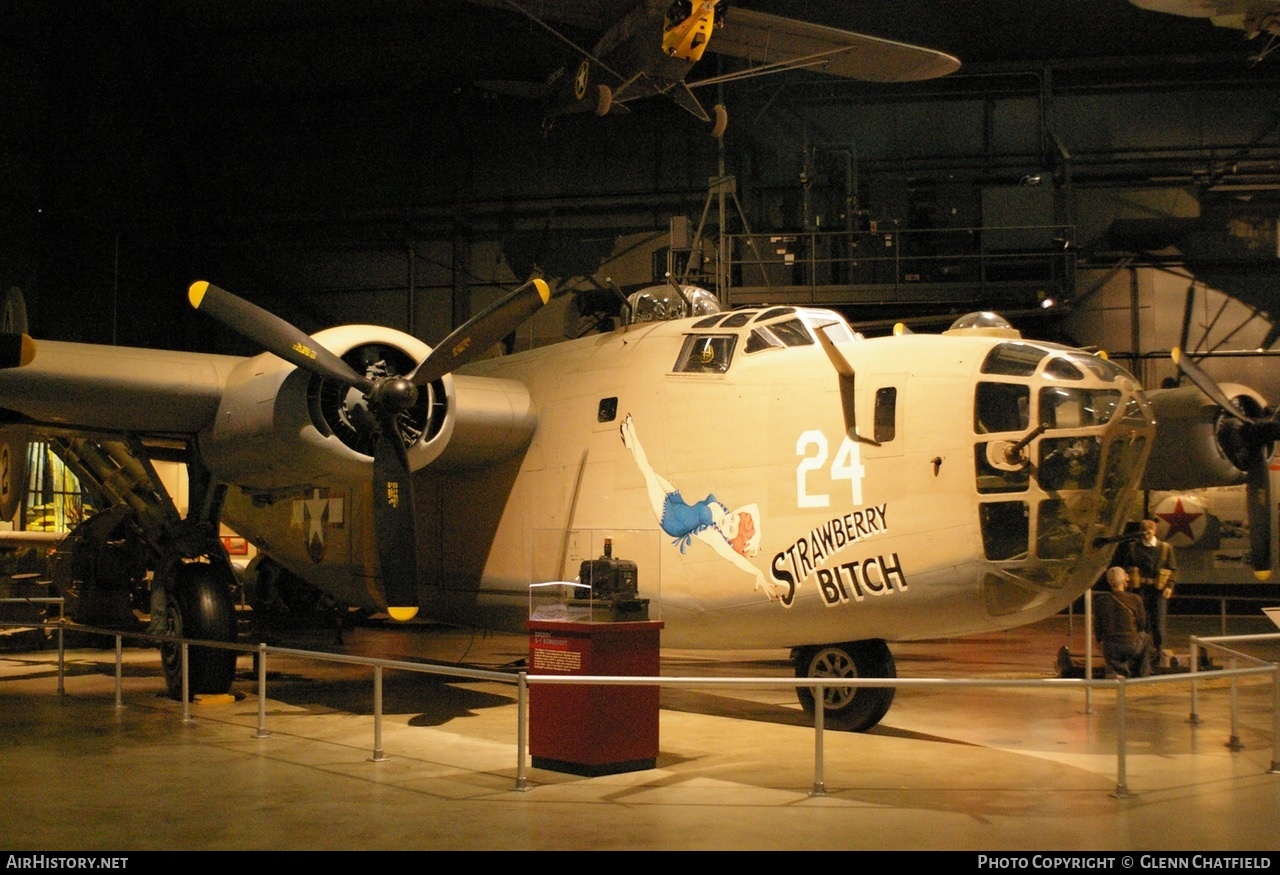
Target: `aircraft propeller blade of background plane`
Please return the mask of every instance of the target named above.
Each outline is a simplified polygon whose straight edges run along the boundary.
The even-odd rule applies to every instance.
[[[1239,458],[1232,459],[1246,471],[1246,500],[1250,539],[1250,560],[1256,577],[1263,581],[1270,576],[1271,566],[1270,534],[1271,530],[1271,514],[1269,458],[1271,445],[1280,435],[1280,425],[1274,417],[1257,418],[1249,416],[1230,399],[1217,383],[1181,350],[1175,348],[1171,355],[1179,370],[1224,411],[1240,422],[1236,435],[1240,443]]]
[[[1175,347],[1171,352],[1171,357],[1181,372],[1186,377],[1220,407],[1227,413],[1244,423],[1249,423],[1250,419],[1240,410],[1236,406],[1213,379],[1196,364],[1180,349]]]
[[[0,333],[0,368],[10,368],[26,366],[34,357],[36,350],[35,341],[29,336],[23,333]]]
[[[372,381],[358,373],[342,359],[315,343],[309,335],[268,311],[206,281],[198,281],[190,286],[188,297],[192,306],[283,359],[305,370],[355,387],[367,393],[374,387]]]
[[[440,342],[409,378],[418,386],[425,386],[453,370],[482,356],[489,348],[516,329],[549,301],[550,291],[546,282],[538,277],[524,284],[486,310],[466,322]]]

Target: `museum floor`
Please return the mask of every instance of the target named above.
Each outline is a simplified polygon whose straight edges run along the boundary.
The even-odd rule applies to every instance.
[[[884,723],[867,734],[825,733],[822,780],[815,789],[815,738],[789,688],[664,687],[656,768],[594,778],[530,768],[526,789],[517,789],[515,692],[512,686],[489,682],[453,682],[406,672],[386,671],[380,761],[376,761],[370,670],[275,655],[268,660],[269,699],[261,707],[269,735],[258,737],[259,704],[251,657],[242,658],[233,698],[195,704],[184,722],[181,704],[164,697],[155,650],[124,649],[121,708],[114,702],[114,650],[71,649],[63,696],[57,695],[56,650],[0,651],[0,850],[129,852],[162,849],[673,849],[1280,850],[1280,774],[1274,773],[1272,680],[1239,681],[1237,736],[1232,735],[1230,681],[1205,679],[1198,686],[1195,723],[1189,683],[1128,688],[1125,698],[1128,736],[1122,784],[1118,779],[1115,690],[1085,691],[1069,682],[1040,686],[900,689]],[[978,637],[894,646],[900,677],[1052,679],[1060,646],[1083,647],[1079,621],[1057,616],[1032,627]],[[346,632],[344,651],[497,668],[521,659],[527,642],[518,636],[476,636],[436,627],[393,630],[361,627]],[[726,653],[663,652],[663,675],[713,677],[790,675],[784,651]],[[1219,620],[1172,617],[1174,648],[1184,651],[1187,634],[1216,634]],[[1230,627],[1233,633],[1275,632],[1262,618]],[[297,647],[330,648],[332,637],[314,633]],[[1259,654],[1274,661],[1280,645],[1272,641]]]

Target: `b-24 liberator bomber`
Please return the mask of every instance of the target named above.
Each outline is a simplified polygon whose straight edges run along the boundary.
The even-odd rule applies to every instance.
[[[529,616],[531,584],[572,579],[605,539],[635,567],[636,594],[663,623],[663,646],[719,649],[790,648],[798,677],[894,677],[890,642],[957,636],[1019,626],[1063,610],[1101,575],[1132,512],[1150,457],[1188,479],[1201,471],[1207,484],[1242,481],[1269,452],[1273,419],[1263,407],[1240,408],[1243,387],[1217,387],[1184,358],[1198,385],[1149,394],[1119,366],[1089,351],[1026,339],[994,314],[971,314],[943,333],[864,338],[834,311],[785,306],[722,311],[705,292],[682,318],[647,321],[639,299],[615,330],[498,357],[485,354],[549,298],[548,286],[534,279],[433,346],[392,328],[351,324],[308,335],[241,298],[202,281],[188,293],[195,307],[256,341],[265,351],[250,358],[41,341],[29,366],[0,372],[1,442],[46,439],[127,524],[152,573],[151,617],[154,627],[208,641],[233,637],[232,570],[216,533],[223,522],[257,546],[261,567],[307,582],[340,601],[405,620],[417,614],[447,623],[520,632]],[[865,731],[886,715],[893,689],[831,686],[822,704],[828,726]],[[230,651],[192,648],[192,692],[226,691],[235,677]],[[190,510],[181,520],[151,468],[157,454],[185,460],[190,474]],[[172,650],[166,650],[171,689],[180,677]]]

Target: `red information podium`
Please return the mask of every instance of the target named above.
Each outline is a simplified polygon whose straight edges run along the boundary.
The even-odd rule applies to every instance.
[[[529,689],[530,751],[534,767],[587,776],[596,776],[654,768],[658,752],[660,688],[656,685],[578,684],[531,684]],[[658,676],[661,621],[615,622],[579,622],[552,620],[528,620],[527,625],[530,635],[529,674],[596,676]]]

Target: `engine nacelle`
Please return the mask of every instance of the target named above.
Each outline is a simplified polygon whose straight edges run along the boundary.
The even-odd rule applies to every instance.
[[[1191,386],[1173,389],[1148,391],[1147,395],[1153,407],[1157,423],[1156,439],[1142,482],[1142,488],[1150,490],[1183,490],[1212,486],[1230,486],[1245,482],[1246,477],[1238,434],[1238,420],[1220,408],[1198,388]],[[1238,384],[1224,382],[1220,387],[1249,417],[1257,417],[1266,409],[1266,401],[1256,391]]]
[[[266,353],[241,361],[228,378],[214,424],[199,436],[202,457],[217,479],[236,483],[266,498],[324,481],[364,482],[370,479],[375,425],[360,391],[306,372],[272,354]],[[476,467],[509,457],[527,446],[536,428],[536,411],[526,388],[515,380],[447,375],[420,390],[417,405],[399,418],[398,425],[412,471],[433,464],[450,469]],[[429,346],[406,334],[386,327],[354,325],[324,330],[313,336],[316,342],[345,360],[358,372],[373,378],[407,375],[431,351]]]

